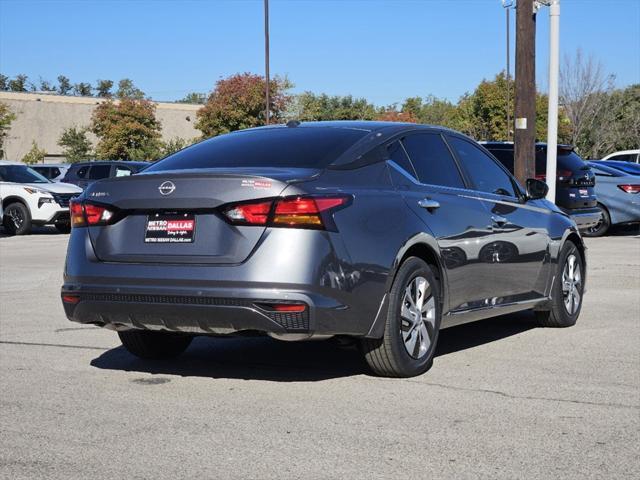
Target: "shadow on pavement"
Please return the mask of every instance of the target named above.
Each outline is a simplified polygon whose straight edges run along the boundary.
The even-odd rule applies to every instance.
[[[101,369],[118,370],[170,375],[278,381],[282,382],[297,381],[315,381],[352,376],[370,373],[358,349],[354,347],[341,347],[334,341],[282,342],[267,337],[251,338],[236,337],[226,338],[197,337],[184,354],[173,360],[142,360],[130,354],[122,347],[111,349],[93,360],[90,365]],[[511,315],[446,329],[441,332],[436,356],[443,356],[516,335],[536,327],[533,316],[528,312]]]

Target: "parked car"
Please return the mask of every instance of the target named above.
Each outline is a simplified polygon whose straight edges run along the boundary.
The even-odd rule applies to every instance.
[[[72,164],[61,181],[65,183],[70,183],[84,188],[95,181],[107,178],[127,176],[137,173],[149,166],[150,164],[146,162],[128,161],[91,161],[89,162],[81,162]]]
[[[598,207],[602,213],[602,220],[597,225],[586,231],[583,235],[595,237],[605,235],[612,225],[635,223],[640,222],[640,176],[631,175],[619,170],[604,165],[600,162],[588,162],[597,177],[595,189],[598,200]]]
[[[623,151],[615,152],[604,157],[603,160],[608,160],[628,162],[637,164],[640,163],[640,150],[636,149],[637,150],[627,150]]]
[[[597,225],[601,217],[600,211],[597,206],[597,201],[594,188],[596,180],[594,174],[588,165],[577,154],[571,146],[559,145],[557,154],[556,204],[575,221],[580,230],[584,231]],[[514,170],[514,144],[510,142],[481,142],[512,174]],[[546,181],[546,167],[547,145],[539,142],[536,146],[535,170],[536,178]]]
[[[62,180],[70,166],[69,164],[40,164],[38,165],[32,165],[31,168],[45,177],[50,180],[55,182]]]
[[[4,212],[3,223],[6,232],[12,235],[23,235],[29,233],[33,225],[53,225],[61,232],[66,233],[70,231],[69,200],[83,191],[76,186],[52,182],[24,164],[0,161],[0,195]]]
[[[640,175],[640,164],[637,164],[629,162],[608,160],[601,160],[596,163],[600,165],[615,169],[622,172],[633,175]]]
[[[532,308],[542,325],[557,327],[574,325],[580,313],[586,277],[585,248],[574,221],[545,199],[547,184],[532,178],[523,190],[508,171],[476,142],[454,131],[420,125],[377,122],[291,122],[286,126],[274,126],[240,131],[206,140],[161,160],[138,175],[95,182],[71,205],[72,227],[61,295],[66,315],[71,321],[116,329],[126,349],[143,358],[171,357],[183,353],[195,335],[267,334],[277,339],[294,340],[347,336],[360,342],[369,366],[379,375],[412,377],[430,368],[440,328]]]

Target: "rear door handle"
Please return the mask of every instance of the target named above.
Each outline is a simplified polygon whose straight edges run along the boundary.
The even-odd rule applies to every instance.
[[[418,202],[418,205],[422,208],[426,208],[424,209],[431,210],[436,209],[440,207],[440,203],[438,201],[428,198],[424,198]]]
[[[495,215],[491,217],[491,219],[494,225],[499,226],[503,226],[509,221],[504,217]]]

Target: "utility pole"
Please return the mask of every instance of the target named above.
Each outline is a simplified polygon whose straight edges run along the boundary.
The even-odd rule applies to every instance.
[[[536,119],[535,104],[536,96],[535,73],[535,35],[536,17],[533,0],[518,0],[516,8],[516,47],[515,104],[515,145],[514,172],[517,179],[524,185],[526,179],[535,177],[535,151]]]
[[[547,155],[546,164],[546,181],[549,187],[549,190],[546,198],[555,204],[556,190],[557,154],[558,126],[558,117],[559,51],[560,23],[560,0],[547,0],[550,10],[549,83],[548,124]]]
[[[269,66],[270,62],[269,55],[269,0],[264,0],[264,20],[265,42],[265,67],[266,89],[265,94],[266,98],[265,101],[266,105],[265,114],[265,122],[268,126],[270,122],[270,77]]]
[[[511,113],[510,78],[510,11],[509,7],[505,7],[506,15],[506,86],[507,84],[506,93],[506,104],[507,102],[506,110],[507,114],[506,131],[506,141],[510,141],[511,135]]]

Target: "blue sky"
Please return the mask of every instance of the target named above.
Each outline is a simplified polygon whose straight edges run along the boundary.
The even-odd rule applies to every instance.
[[[117,80],[127,76],[155,100],[175,100],[190,91],[209,91],[218,78],[242,71],[264,73],[262,0],[157,1],[139,0],[118,1],[0,0],[0,72],[10,76],[25,72],[32,80],[40,77],[53,81],[61,73],[75,82],[95,82],[99,77]],[[435,95],[453,100],[476,86],[481,79],[491,77],[505,67],[505,16],[500,0],[271,0],[271,74],[288,75],[298,90],[362,96],[379,105],[393,104],[409,96]],[[640,82],[640,0],[562,0],[561,53],[574,53],[578,47],[602,62],[607,72],[615,74],[619,87]],[[537,46],[537,76],[539,89],[547,89],[548,9],[543,8],[538,15]]]

